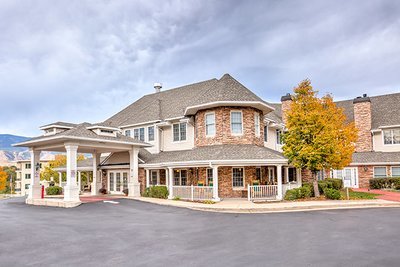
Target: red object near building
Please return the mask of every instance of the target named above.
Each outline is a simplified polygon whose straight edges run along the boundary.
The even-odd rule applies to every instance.
[[[41,197],[43,200],[44,196],[44,185],[42,185],[41,188]]]

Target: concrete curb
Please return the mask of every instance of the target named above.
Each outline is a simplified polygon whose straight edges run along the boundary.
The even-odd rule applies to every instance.
[[[273,213],[296,212],[312,211],[333,210],[353,209],[374,208],[400,208],[400,202],[393,202],[387,201],[387,203],[383,202],[379,202],[373,203],[370,202],[366,203],[353,203],[355,204],[344,203],[340,205],[332,203],[332,205],[317,205],[303,206],[281,207],[255,208],[235,208],[213,207],[211,203],[209,207],[204,207],[187,202],[183,203],[181,202],[173,203],[167,202],[155,201],[151,199],[137,198],[128,198],[131,199],[154,204],[175,207],[180,208],[184,208],[199,211],[213,212],[230,213],[252,213],[256,214],[267,213]],[[273,203],[268,205],[274,205]]]

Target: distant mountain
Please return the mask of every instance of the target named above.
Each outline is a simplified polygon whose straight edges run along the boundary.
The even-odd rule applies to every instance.
[[[0,150],[8,151],[19,152],[27,150],[26,148],[17,147],[13,147],[12,144],[13,144],[25,141],[26,140],[30,138],[26,137],[7,134],[0,134]]]

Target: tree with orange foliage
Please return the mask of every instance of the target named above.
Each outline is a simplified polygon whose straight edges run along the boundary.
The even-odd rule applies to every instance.
[[[350,164],[355,147],[355,143],[357,139],[357,130],[353,122],[347,124],[343,109],[337,107],[330,95],[323,96],[322,98],[317,98],[317,91],[313,90],[310,80],[303,80],[294,90],[294,94],[287,115],[286,127],[287,131],[283,135],[283,154],[289,159],[289,163],[298,168],[310,170],[312,173],[315,196],[319,197],[318,183],[316,172],[326,169],[342,169]]]
[[[7,172],[4,171],[2,167],[0,167],[0,192],[2,192],[6,190],[7,182]]]

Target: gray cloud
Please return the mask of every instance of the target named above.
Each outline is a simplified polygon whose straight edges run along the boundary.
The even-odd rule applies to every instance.
[[[304,78],[312,79],[314,86],[323,93],[330,92],[338,99],[352,98],[365,92],[374,95],[400,91],[400,81],[398,75],[400,64],[400,3],[395,1],[303,1],[78,1],[0,1],[0,91],[1,95],[0,132],[27,135],[37,135],[37,126],[58,120],[77,122],[85,121],[94,122],[104,120],[144,94],[152,92],[152,83],[159,80],[168,88],[215,77],[219,78],[223,73],[228,72],[268,101],[276,101]]]

